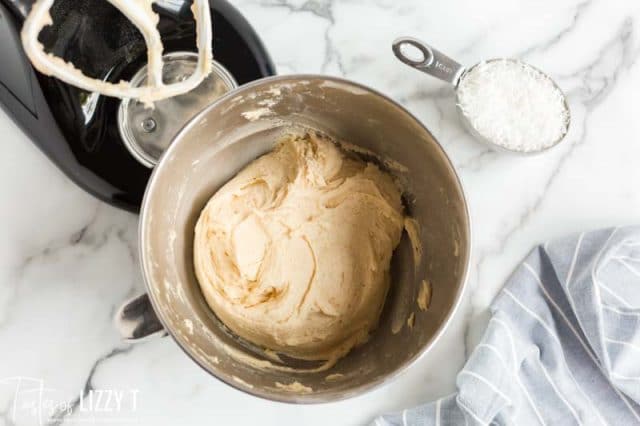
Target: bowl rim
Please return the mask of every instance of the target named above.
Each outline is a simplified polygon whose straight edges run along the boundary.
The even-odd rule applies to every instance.
[[[145,190],[139,216],[138,237],[139,262],[143,280],[150,302],[157,317],[167,333],[188,357],[210,375],[237,390],[270,401],[294,404],[314,404],[336,402],[359,396],[389,383],[407,371],[430,351],[441,339],[461,305],[467,288],[472,255],[473,237],[469,207],[465,189],[455,166],[440,143],[426,126],[405,107],[379,91],[363,84],[339,77],[316,74],[289,74],[291,75],[270,76],[253,81],[228,92],[207,106],[188,121],[172,139],[168,148],[163,154],[152,172]],[[255,87],[271,83],[304,81],[305,80],[325,80],[363,90],[376,96],[397,108],[411,119],[431,137],[451,169],[461,193],[466,221],[467,242],[465,247],[468,254],[460,280],[460,285],[453,304],[440,326],[428,342],[413,356],[387,375],[347,390],[337,392],[331,395],[310,393],[306,394],[272,394],[268,391],[242,384],[219,374],[202,363],[198,359],[179,339],[171,328],[167,326],[168,322],[153,295],[144,248],[144,234],[150,224],[146,213],[159,176],[181,139],[205,117],[209,112],[228,99],[237,97],[240,92],[247,92]]]

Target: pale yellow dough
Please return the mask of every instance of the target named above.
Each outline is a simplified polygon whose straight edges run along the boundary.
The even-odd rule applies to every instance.
[[[313,360],[336,359],[367,339],[370,331],[376,326],[389,286],[389,271],[392,254],[401,239],[404,218],[400,192],[390,176],[372,164],[349,158],[331,141],[311,135],[286,138],[274,150],[251,163],[218,191],[203,210],[195,228],[194,257],[196,275],[207,302],[218,317],[238,335],[260,346],[298,358]]]

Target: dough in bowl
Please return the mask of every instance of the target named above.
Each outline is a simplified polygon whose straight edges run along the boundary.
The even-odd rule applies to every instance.
[[[392,254],[401,239],[404,217],[400,191],[389,174],[380,170],[376,165],[348,157],[330,140],[310,134],[303,136],[290,136],[281,141],[273,151],[255,160],[215,193],[201,213],[195,229],[194,258],[196,275],[207,302],[215,313],[231,330],[254,344],[297,358],[311,360],[334,360],[346,354],[351,348],[366,341],[370,332],[377,324],[390,283],[389,271]]]

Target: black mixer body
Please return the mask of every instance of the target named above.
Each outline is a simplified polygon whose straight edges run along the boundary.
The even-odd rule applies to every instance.
[[[77,184],[95,196],[111,204],[134,212],[138,211],[151,170],[134,159],[123,144],[117,127],[117,112],[120,100],[88,92],[66,84],[55,78],[43,75],[33,69],[22,48],[19,32],[33,0],[0,0],[0,105],[53,162]],[[51,12],[55,24],[44,29],[40,37],[47,50],[73,63],[89,76],[113,82],[129,79],[146,61],[146,47],[139,31],[114,7],[104,0],[56,0]],[[214,58],[226,68],[240,85],[275,73],[273,63],[256,33],[240,13],[224,0],[211,0]],[[192,0],[158,0],[153,8],[160,16],[159,30],[167,53],[175,51],[196,51],[194,20],[190,10]]]

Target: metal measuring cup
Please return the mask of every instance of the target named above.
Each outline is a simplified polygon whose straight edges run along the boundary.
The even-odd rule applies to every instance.
[[[521,154],[536,154],[547,150],[555,146],[562,141],[568,132],[571,120],[570,111],[565,95],[556,83],[547,74],[532,66],[520,60],[507,58],[496,58],[478,63],[469,68],[466,67],[425,43],[415,38],[409,37],[401,37],[393,41],[392,48],[395,55],[400,61],[409,66],[453,85],[456,92],[456,108],[463,124],[467,131],[478,140],[486,144],[495,150]],[[459,94],[457,90],[460,83],[468,73],[480,64],[493,62],[496,61],[510,61],[530,68],[538,72],[549,80],[562,95],[567,116],[567,124],[561,136],[551,144],[541,149],[528,151],[511,149],[495,142],[481,134],[474,126],[460,106]],[[403,46],[408,45],[417,49],[422,56],[413,58],[402,51]]]

